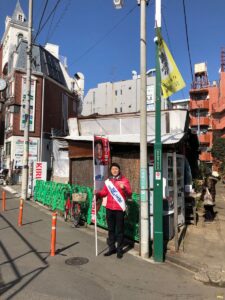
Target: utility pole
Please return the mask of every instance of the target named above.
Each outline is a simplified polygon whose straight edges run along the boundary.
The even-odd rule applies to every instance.
[[[148,194],[147,171],[147,120],[146,97],[146,6],[148,1],[144,0],[140,0],[140,63],[140,253],[141,257],[149,257],[149,213]]]
[[[149,257],[149,212],[148,195],[147,172],[147,112],[146,105],[147,107],[146,98],[146,7],[149,1],[150,0],[137,0],[137,2],[140,6],[140,219],[139,223],[140,243],[140,248],[139,255],[146,258]],[[123,0],[113,0],[115,8],[119,9],[123,7]]]
[[[27,57],[27,62],[26,83],[26,100],[24,114],[25,114],[24,135],[24,141],[23,160],[22,179],[21,194],[21,198],[24,200],[28,199],[27,198],[28,183],[28,179],[29,171],[28,173],[29,153],[29,135],[30,113],[30,105],[31,83],[31,71],[32,49],[32,18],[33,4],[33,0],[29,0],[29,6],[28,27],[28,36]]]
[[[153,206],[154,212],[154,242],[153,246],[154,250],[154,260],[157,262],[163,262],[163,205],[162,182],[162,154],[161,131],[161,78],[159,58],[158,53],[159,55],[159,42],[156,38],[156,97],[155,120],[155,133],[154,156],[154,208]],[[155,25],[156,31],[160,31],[161,25],[161,0],[156,0]]]

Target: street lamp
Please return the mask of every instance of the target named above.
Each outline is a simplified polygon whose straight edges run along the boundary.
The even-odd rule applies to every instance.
[[[140,224],[139,222],[140,230],[140,249],[139,254],[143,257],[149,257],[149,222],[148,195],[147,172],[147,120],[146,97],[146,6],[150,0],[137,0],[138,5],[140,5]],[[115,8],[122,8],[123,4],[123,0],[113,0]]]

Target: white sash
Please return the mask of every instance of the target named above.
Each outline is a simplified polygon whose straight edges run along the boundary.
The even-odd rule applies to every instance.
[[[107,188],[110,193],[115,201],[117,202],[122,209],[124,212],[126,208],[125,204],[125,201],[123,197],[114,185],[108,178],[105,182]]]

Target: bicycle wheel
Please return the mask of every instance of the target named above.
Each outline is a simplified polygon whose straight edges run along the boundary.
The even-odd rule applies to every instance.
[[[73,223],[75,227],[78,227],[80,222],[80,211],[81,213],[80,205],[79,203],[75,203],[74,205],[73,214]]]
[[[64,221],[66,222],[68,219],[68,212],[65,208],[64,213]]]

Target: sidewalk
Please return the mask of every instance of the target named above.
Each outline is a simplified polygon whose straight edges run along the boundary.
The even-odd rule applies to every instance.
[[[167,250],[166,257],[166,262],[178,265],[194,273],[195,279],[204,283],[220,286],[225,286],[225,208],[225,185],[219,182],[217,185],[216,205],[215,210],[217,213],[216,217],[213,223],[205,223],[203,217],[203,211],[198,211],[199,218],[197,226],[193,225],[188,225],[187,228],[183,243],[180,248],[179,252],[177,254],[173,249],[173,247]],[[16,184],[15,186],[7,186],[6,190],[14,194],[19,197],[21,186]],[[35,203],[30,200],[30,204]],[[173,241],[169,244],[172,245]]]
[[[178,264],[195,272],[195,279],[205,283],[221,286],[225,287],[225,185],[219,182],[216,187],[217,194],[216,197],[216,201],[215,212],[217,212],[215,219],[212,223],[204,223],[203,210],[198,211],[199,220],[198,221],[197,226],[193,225],[188,225],[183,245],[182,246],[178,253],[176,253],[172,250],[168,250],[167,256],[167,260]]]

